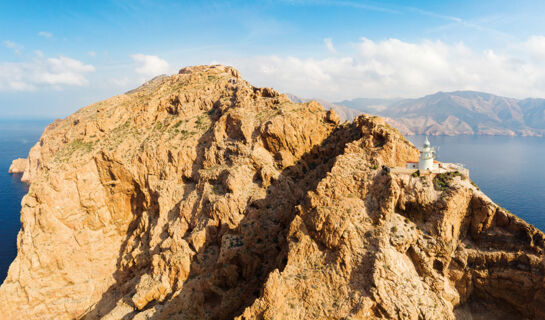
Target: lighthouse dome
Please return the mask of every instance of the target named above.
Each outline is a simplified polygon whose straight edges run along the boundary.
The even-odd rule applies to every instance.
[[[423,146],[426,147],[430,147],[431,145],[427,137],[426,138]]]

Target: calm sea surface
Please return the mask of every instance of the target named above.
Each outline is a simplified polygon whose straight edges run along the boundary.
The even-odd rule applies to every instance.
[[[477,183],[482,190],[496,202],[542,230],[545,230],[545,138],[515,137],[460,136],[456,137],[430,137],[431,143],[438,148],[438,161],[463,163],[470,171],[471,179]],[[51,121],[12,121],[0,120],[0,283],[4,281],[9,265],[16,255],[16,239],[20,226],[20,202],[27,190],[25,185],[19,182],[19,176],[8,174],[9,165],[14,158],[27,156],[29,150],[39,138],[44,128]],[[408,139],[420,148],[425,137],[413,136]]]

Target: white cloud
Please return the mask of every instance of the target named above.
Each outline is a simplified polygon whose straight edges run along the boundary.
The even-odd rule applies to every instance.
[[[45,38],[49,38],[53,37],[53,34],[49,32],[44,31],[41,31],[37,34],[40,36]]]
[[[529,53],[534,59],[543,61],[544,59],[545,61],[545,36],[532,36],[526,41],[525,46]]]
[[[169,66],[167,62],[157,56],[140,54],[134,54],[130,56],[135,62],[139,64],[139,66],[135,70],[136,73],[141,74],[145,76],[155,76],[161,74],[167,73],[169,70]]]
[[[324,40],[324,44],[325,44],[328,51],[334,54],[338,53],[337,52],[333,45],[332,40],[331,38],[325,38]]]
[[[96,55],[96,52],[92,51],[90,51],[89,50],[88,55],[92,57],[96,57],[97,53]]]
[[[13,63],[9,62],[0,63],[0,91],[29,91],[45,87],[49,87],[61,90],[63,86],[84,86],[88,84],[85,74],[95,70],[94,66],[85,64],[80,61],[70,58],[62,56],[55,58],[46,58],[41,55],[37,54],[37,57],[30,61]]]
[[[545,37],[533,37],[516,47],[525,49],[514,54],[501,53],[491,50],[480,51],[472,49],[462,43],[449,44],[439,41],[406,42],[396,39],[389,39],[382,41],[375,41],[363,38],[356,44],[353,54],[322,59],[289,57],[290,56],[262,56],[230,61],[249,80],[260,86],[271,86],[283,92],[289,92],[305,97],[313,97],[336,100],[358,97],[415,97],[439,91],[468,90],[483,91],[513,97],[545,96]]]

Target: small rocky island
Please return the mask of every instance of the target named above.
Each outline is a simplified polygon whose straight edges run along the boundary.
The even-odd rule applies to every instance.
[[[342,124],[335,112],[325,110],[317,102],[297,103],[271,89],[251,86],[233,68],[216,65],[183,68],[177,75],[159,77],[130,92],[93,104],[49,125],[27,159],[14,162],[13,171],[23,171],[30,188],[22,203],[22,228],[18,237],[18,254],[0,291],[0,314],[7,319],[423,319],[545,319],[544,233],[491,202],[465,175],[449,171],[426,175],[409,174],[383,168],[406,168],[408,162],[420,157],[417,149],[381,118],[363,115]]]

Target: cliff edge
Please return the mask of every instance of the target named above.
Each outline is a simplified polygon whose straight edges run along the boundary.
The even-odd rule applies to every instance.
[[[89,106],[48,126],[29,155],[23,175],[30,183],[28,194],[23,198],[17,255],[0,290],[0,313],[11,319],[496,319],[517,318],[540,319],[545,318],[544,234],[495,204],[462,175],[416,177],[382,168],[400,166],[417,157],[417,149],[380,118],[361,115],[352,122],[341,124],[337,115],[314,102],[299,104],[269,88],[254,88],[233,68],[217,65],[183,68],[177,75],[157,78],[132,91]]]

